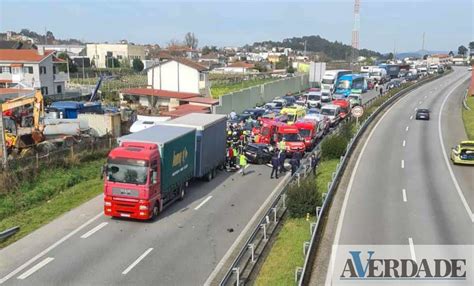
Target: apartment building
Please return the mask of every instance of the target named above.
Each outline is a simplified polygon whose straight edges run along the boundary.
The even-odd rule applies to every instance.
[[[86,53],[90,60],[94,62],[97,68],[107,68],[107,60],[112,61],[109,59],[113,58],[117,59],[119,62],[129,64],[131,65],[133,60],[136,59],[145,60],[145,47],[143,46],[126,43],[122,44],[86,44]]]
[[[4,49],[0,54],[0,88],[20,87],[21,88],[36,88],[41,89],[43,95],[47,95],[64,94],[67,80],[68,82],[69,76],[67,72],[59,72],[59,64],[66,64],[63,60],[56,58],[53,51],[46,51],[42,49],[37,50],[33,49],[26,50]]]

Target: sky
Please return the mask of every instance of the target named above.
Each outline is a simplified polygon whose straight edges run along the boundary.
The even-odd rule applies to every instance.
[[[267,40],[280,41],[285,38],[309,35],[318,35],[329,40],[350,44],[354,20],[353,12],[354,0],[317,0],[300,2],[286,1],[265,1],[259,0],[247,1],[193,1],[111,0],[107,1],[65,0],[34,1],[30,0],[0,0],[0,31],[18,31],[25,28],[44,34],[45,29],[53,32],[56,38],[74,38],[89,42],[117,42],[123,39],[140,44],[156,43],[165,46],[171,39],[182,40],[187,32],[194,32],[199,41],[199,45],[236,46]],[[458,45],[465,45],[474,40],[474,0],[360,0],[360,47],[382,52],[403,52],[420,50],[422,46],[423,33],[425,33],[425,50],[457,51]]]

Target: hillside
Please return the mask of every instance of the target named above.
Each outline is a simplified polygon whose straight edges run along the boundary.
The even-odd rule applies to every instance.
[[[83,44],[80,40],[74,39],[56,39],[52,31],[46,31],[46,35],[42,34],[40,34],[34,31],[30,31],[29,29],[23,29],[19,32],[12,32],[12,36],[13,38],[17,38],[26,37],[32,39],[35,44],[61,44],[78,45]],[[2,38],[6,38],[6,33],[1,33]]]
[[[305,40],[306,42],[306,49],[308,52],[321,53],[333,60],[346,60],[350,58],[352,47],[337,41],[332,42],[323,38],[319,36],[311,35],[313,36],[296,37],[285,39],[280,42],[269,41],[259,42],[255,42],[252,47],[264,46],[268,48],[279,47],[290,48],[294,50],[304,50]],[[362,49],[358,51],[360,56],[369,57],[380,57],[383,55],[377,52],[365,49]]]

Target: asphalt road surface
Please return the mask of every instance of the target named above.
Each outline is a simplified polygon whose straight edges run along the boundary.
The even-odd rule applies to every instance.
[[[474,239],[474,167],[453,166],[449,158],[450,148],[462,140],[467,140],[461,117],[461,100],[466,90],[468,75],[466,68],[456,68],[452,74],[427,84],[409,93],[393,105],[384,115],[371,132],[361,152],[351,177],[337,227],[334,243],[341,245],[406,245],[413,258],[415,245],[474,245]],[[431,120],[426,121],[415,120],[416,108],[427,108],[431,110]],[[329,277],[325,283],[330,284]]]
[[[189,188],[185,200],[174,204],[163,213],[156,222],[142,222],[109,218],[102,215],[102,195],[68,213],[26,237],[0,251],[0,284],[13,285],[202,285],[244,228],[264,202],[270,195],[280,181],[268,179],[271,169],[266,166],[251,165],[249,169],[250,173],[243,178],[240,174],[222,173],[210,183],[197,182]],[[377,95],[374,90],[362,95],[364,103]]]

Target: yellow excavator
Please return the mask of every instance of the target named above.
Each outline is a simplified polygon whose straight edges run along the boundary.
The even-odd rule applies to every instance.
[[[23,106],[32,105],[33,109],[33,128],[31,133],[22,134],[18,134],[18,128],[16,128],[16,121],[10,119],[15,126],[15,130],[7,130],[4,125],[5,135],[5,144],[9,150],[16,149],[19,151],[37,144],[45,140],[43,135],[44,125],[40,123],[41,118],[44,114],[44,103],[41,91],[36,90],[33,97],[28,97],[24,96],[13,99],[1,104],[0,107],[1,108],[0,112],[4,112],[10,110]]]

